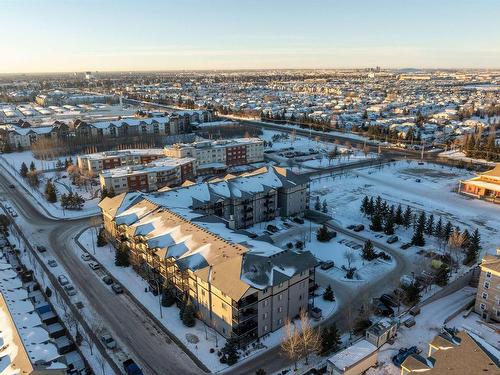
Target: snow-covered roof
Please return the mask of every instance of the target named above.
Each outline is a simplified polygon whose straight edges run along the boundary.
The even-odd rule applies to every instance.
[[[363,339],[341,351],[337,353],[327,360],[334,365],[337,369],[342,370],[346,370],[362,360],[367,357],[374,353],[377,349],[377,347],[366,340]]]

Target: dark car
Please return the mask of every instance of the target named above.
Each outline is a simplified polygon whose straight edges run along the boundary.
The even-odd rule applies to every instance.
[[[397,242],[399,240],[398,236],[394,235],[391,236],[387,239],[387,243],[391,244]]]
[[[396,302],[392,296],[388,294],[383,294],[382,296],[381,294],[380,301],[383,303],[387,306],[390,307],[397,307],[397,303]]]
[[[293,221],[299,224],[304,224],[304,220],[303,219],[299,217],[295,217],[294,219],[293,217]]]
[[[123,362],[123,366],[127,375],[144,375],[142,371],[136,363],[131,359],[128,359]]]
[[[102,277],[102,281],[107,285],[109,285],[113,284],[113,279],[108,275],[104,275],[106,276]]]
[[[273,233],[276,233],[280,230],[277,227],[271,224],[270,223],[267,227],[267,230]]]
[[[15,189],[15,185],[13,184],[9,184],[9,188]]]
[[[390,317],[394,315],[394,310],[390,307],[386,305],[380,301],[379,301],[375,304],[375,308],[374,309],[376,314],[379,315],[387,317]]]
[[[400,367],[403,362],[404,362],[406,358],[413,354],[417,354],[417,346],[413,346],[409,348],[404,348],[400,349],[398,354],[394,356],[393,355],[392,362],[393,362],[395,366]]]
[[[117,294],[119,294],[123,293],[123,289],[121,285],[116,283],[114,283],[111,287],[113,291]]]
[[[320,266],[320,269],[325,270],[327,270],[333,267],[334,267],[334,262],[332,261],[325,261],[327,262],[322,262]]]
[[[353,224],[350,225],[349,226],[348,224],[347,229],[351,230],[355,228],[355,225]]]
[[[353,229],[353,231],[358,232],[363,231],[365,229],[364,225],[360,224],[356,225],[355,225]]]
[[[36,249],[41,253],[46,252],[47,250],[45,246],[39,245],[35,247],[37,248]]]
[[[410,243],[406,243],[400,246],[400,248],[404,250],[405,250],[411,247],[413,245]]]

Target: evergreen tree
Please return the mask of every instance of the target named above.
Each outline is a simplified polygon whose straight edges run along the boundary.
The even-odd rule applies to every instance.
[[[370,240],[369,240],[365,242],[365,243],[362,250],[362,258],[368,261],[374,260],[377,256],[377,255],[375,252],[373,244]]]
[[[370,197],[368,208],[368,215],[372,215],[374,212],[375,206],[373,197]]]
[[[318,211],[322,210],[321,209],[320,197],[318,195],[316,198],[314,209]]]
[[[462,244],[462,249],[467,249],[470,243],[470,238],[471,236],[468,230],[466,229],[465,228],[462,234],[464,240]]]
[[[260,368],[255,372],[255,375],[267,375],[266,371],[264,369]]]
[[[45,196],[48,202],[53,203],[57,202],[57,196],[55,187],[53,183],[49,180],[46,185],[45,192]]]
[[[426,220],[425,216],[425,212],[422,211],[417,221],[412,239],[412,244],[416,246],[423,246],[425,245],[424,232]]]
[[[122,244],[116,249],[115,256],[115,265],[121,267],[128,267],[130,264],[130,252],[126,247],[126,246]]]
[[[442,234],[442,239],[447,242],[449,238],[450,237],[453,230],[453,227],[450,221],[448,221],[443,229]]]
[[[414,282],[408,286],[402,286],[403,292],[403,301],[406,305],[411,306],[415,305],[419,302],[421,297],[420,294],[420,290],[417,284],[417,283]]]
[[[443,287],[447,285],[449,280],[449,272],[448,267],[444,264],[442,264],[439,268],[435,276],[435,283],[439,286]]]
[[[398,204],[398,205],[395,212],[395,218],[394,220],[395,224],[400,225],[404,224],[403,223],[403,213],[401,204]]]
[[[233,365],[237,362],[239,358],[239,354],[237,348],[236,342],[232,339],[228,339],[226,342],[225,346],[221,349],[221,351],[226,359],[227,364],[231,366],[232,365]]]
[[[188,327],[192,327],[195,326],[196,322],[194,312],[194,308],[190,300],[189,299],[184,307],[182,315],[182,321],[184,325]]]
[[[317,240],[321,242],[326,242],[330,241],[331,237],[331,233],[328,230],[325,224],[318,230],[317,235]]]
[[[102,247],[106,245],[107,244],[107,240],[105,236],[105,232],[104,227],[101,227],[99,230],[97,237],[97,245],[98,247]]]
[[[434,236],[440,238],[441,238],[443,230],[442,219],[440,216],[439,219],[435,226],[434,231]]]
[[[161,302],[162,306],[167,307],[169,307],[173,305],[176,301],[175,295],[171,287],[165,287],[163,290],[162,294],[162,298]]]
[[[374,213],[382,213],[383,207],[383,202],[380,196],[377,196],[376,200],[375,201],[374,209]]]
[[[36,167],[34,163],[34,161],[31,161],[30,165],[29,170],[33,172],[36,171]]]
[[[425,228],[425,233],[428,235],[432,235],[434,232],[434,218],[433,214],[430,214],[427,220],[427,222]]]
[[[365,196],[362,201],[360,209],[361,213],[362,213],[366,216],[369,215],[369,200],[368,196],[365,195]],[[318,198],[319,200],[319,197]]]
[[[384,233],[388,235],[393,235],[394,233],[394,217],[389,213],[386,218],[385,224],[384,227]]]
[[[333,291],[330,285],[328,285],[323,295],[323,299],[327,301],[334,301],[335,299]]]
[[[464,260],[464,264],[470,265],[476,263],[478,258],[479,253],[481,249],[480,242],[480,235],[478,229],[476,228],[470,237],[468,246],[466,252],[466,256]]]
[[[28,169],[27,165],[23,162],[20,169],[20,173],[21,177],[26,178],[28,173]]]
[[[376,232],[379,232],[383,230],[382,221],[382,216],[380,212],[380,211],[375,210],[375,211],[371,219],[370,229]]]
[[[324,200],[322,206],[322,211],[323,213],[327,213],[328,212],[328,208],[326,200]]]
[[[338,351],[342,342],[340,338],[339,332],[334,323],[332,325],[323,329],[321,333],[321,341],[320,354],[325,355],[329,353]]]
[[[404,212],[403,217],[403,224],[405,228],[406,229],[408,229],[410,227],[412,220],[412,211],[410,207],[411,206],[407,206]]]

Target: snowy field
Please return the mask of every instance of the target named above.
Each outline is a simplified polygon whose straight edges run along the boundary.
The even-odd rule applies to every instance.
[[[115,266],[115,249],[109,244],[104,247],[96,249],[96,258],[110,274],[120,282],[142,304],[173,334],[213,372],[220,372],[227,368],[227,364],[221,364],[217,355],[217,343],[219,349],[224,346],[226,340],[218,333],[216,342],[216,332],[197,319],[195,326],[191,328],[184,326],[179,317],[179,310],[175,305],[171,307],[162,307],[163,318],[161,317],[159,299],[151,293],[143,293],[148,287],[147,282],[130,267],[124,268]],[[261,345],[248,347],[247,352],[241,353],[240,362],[269,348],[279,345],[284,334],[282,328],[264,337],[260,340]],[[324,301],[322,296],[315,297],[314,305],[323,309],[323,319],[333,314],[337,306],[335,302]],[[92,240],[95,245],[95,236],[89,228],[77,239],[87,249],[92,249]],[[188,342],[187,335],[194,335],[200,340],[196,344]],[[75,243],[74,249],[80,256],[82,251]],[[211,348],[215,349],[216,353],[210,353]]]
[[[58,218],[76,218],[93,216],[99,213],[98,205],[99,201],[98,186],[80,187],[71,184],[71,181],[66,172],[57,172],[53,171],[58,159],[47,161],[35,159],[30,151],[23,152],[4,154],[0,156],[0,163],[4,170],[3,174],[8,178],[10,182],[15,182],[19,190],[28,193],[24,196],[33,202],[35,207],[40,208],[40,212],[45,215]],[[52,179],[54,181],[58,197],[63,193],[76,192],[84,198],[85,202],[82,210],[63,210],[59,202],[51,203],[47,201],[43,193],[48,179]],[[32,160],[38,171],[45,171],[39,174],[40,184],[38,188],[31,187],[19,174],[20,169],[23,162],[29,167]],[[64,163],[65,157],[60,158]],[[73,162],[77,159],[72,156]]]
[[[414,212],[425,211],[427,215],[433,214],[436,222],[440,216],[445,224],[449,219],[454,226],[459,226],[462,230],[466,228],[471,232],[476,228],[480,230],[483,253],[495,253],[495,249],[500,245],[500,205],[473,199],[456,193],[459,181],[473,177],[472,173],[462,169],[452,168],[429,163],[420,164],[415,161],[401,161],[378,167],[371,167],[348,172],[343,174],[334,174],[315,179],[311,183],[311,204],[314,204],[316,196],[320,196],[321,201],[326,200],[336,222],[345,227],[351,224],[363,223],[368,228],[370,221],[361,214],[360,209],[361,202],[365,195],[375,197],[379,195],[390,204],[402,204],[403,210],[408,204]],[[406,230],[397,227],[396,234],[402,239],[393,246],[397,251],[402,242],[409,242],[413,233],[412,229]],[[424,248],[436,250],[438,246],[433,238],[426,237],[426,244]],[[375,233],[366,228],[361,234],[371,238],[375,238]],[[412,248],[406,253],[412,253]]]
[[[458,291],[422,307],[420,314],[415,317],[416,325],[410,328],[404,326],[400,326],[397,333],[397,337],[393,345],[387,344],[383,345],[379,350],[378,362],[382,364],[378,369],[369,369],[368,375],[400,375],[401,369],[396,367],[392,362],[392,357],[396,354],[400,348],[415,346],[421,350],[423,356],[427,356],[428,344],[440,331],[445,325],[450,328],[454,327],[460,330],[465,329],[481,337],[495,347],[499,349],[499,337],[492,329],[481,323],[478,314],[472,313],[465,319],[462,312],[446,324],[444,321],[458,311],[465,311],[466,306],[475,298],[476,288],[466,287]],[[403,322],[407,317],[402,317]]]
[[[362,160],[378,158],[376,154],[372,153],[365,154],[362,150],[348,147],[344,145],[337,145],[333,143],[322,141],[320,137],[313,134],[312,138],[271,130],[263,130],[263,134],[259,137],[267,142],[271,142],[273,146],[267,146],[265,150],[273,150],[277,152],[266,154],[269,158],[278,162],[283,166],[293,166],[302,173],[313,170],[354,163]],[[307,155],[288,158],[284,155],[292,150],[290,148],[298,152],[306,153]],[[336,148],[339,155],[332,159],[328,159],[328,154]]]

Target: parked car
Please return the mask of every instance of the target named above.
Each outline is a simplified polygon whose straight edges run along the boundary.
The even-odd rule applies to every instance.
[[[360,224],[356,225],[355,225],[353,229],[353,231],[358,232],[363,231],[365,229],[364,225]]]
[[[420,307],[416,306],[415,306],[409,310],[410,315],[414,316],[419,315],[421,311]]]
[[[386,305],[379,300],[375,303],[374,307],[375,313],[382,316],[389,317],[394,316],[394,310],[390,307]]]
[[[64,275],[60,275],[59,277],[58,275],[58,280],[61,285],[64,286],[68,284],[69,284],[69,282],[68,278]]]
[[[77,292],[73,285],[71,284],[67,284],[63,286],[65,287],[63,288],[67,291],[66,292],[69,296],[73,296],[77,294]]]
[[[89,254],[85,253],[81,255],[81,257],[84,261],[88,261],[92,259],[92,258]]]
[[[93,270],[96,270],[101,268],[100,264],[96,262],[90,262],[88,263],[89,267]]]
[[[379,300],[387,306],[392,307],[397,307],[397,303],[396,302],[392,296],[388,294],[382,294]]]
[[[417,346],[413,346],[409,348],[402,348],[400,349],[398,354],[394,356],[393,355],[392,362],[393,362],[395,366],[400,367],[403,362],[404,362],[406,358],[413,354],[417,354]]]
[[[405,327],[409,328],[415,325],[416,323],[415,319],[413,317],[409,317],[409,318],[405,320],[403,324],[404,324]]]
[[[14,189],[15,189],[15,185],[13,184],[9,184],[9,188]]]
[[[113,349],[117,346],[116,342],[113,338],[109,333],[108,333],[101,335],[101,340],[105,346],[109,349]]]
[[[123,293],[123,289],[121,285],[116,283],[115,283],[111,285],[112,290],[116,293],[114,294],[119,294]]]
[[[387,243],[391,244],[397,242],[399,239],[397,235],[393,235],[391,236],[387,239]]]
[[[405,250],[411,247],[413,245],[410,243],[406,243],[400,246],[400,248],[404,250]]]
[[[295,217],[294,219],[293,217],[293,221],[299,224],[304,224],[304,220],[303,219],[299,217]]]
[[[128,359],[123,362],[123,366],[127,375],[144,375],[142,371],[136,363],[131,359]]]
[[[347,229],[351,230],[355,228],[355,225],[353,224],[350,225],[349,226],[348,224]]]
[[[105,275],[102,279],[102,280],[106,285],[110,285],[113,284],[113,280],[111,276],[107,275]]]
[[[327,270],[333,267],[334,267],[334,262],[332,261],[325,261],[327,262],[322,262],[320,266],[321,269],[323,270]]]
[[[46,252],[47,251],[46,247],[41,245],[37,245],[36,248],[40,253]]]
[[[416,179],[415,182],[420,183],[421,181],[421,179]]]
[[[51,267],[57,267],[58,264],[57,263],[54,259],[50,259],[48,262],[48,265]]]
[[[266,229],[269,231],[273,233],[277,233],[279,231],[278,227],[275,226],[271,224],[269,224]]]

